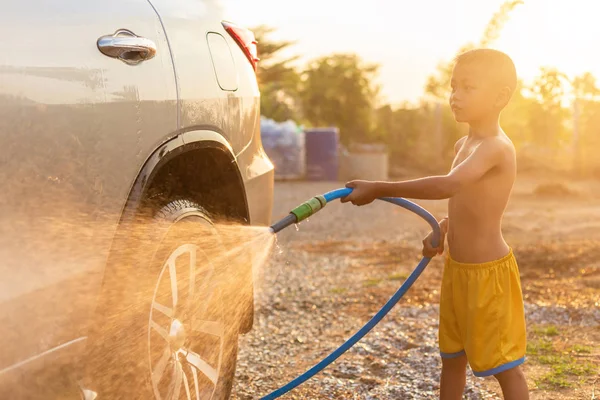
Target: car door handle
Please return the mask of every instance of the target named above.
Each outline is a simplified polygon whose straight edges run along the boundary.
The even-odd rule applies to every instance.
[[[104,54],[109,57],[118,59],[130,65],[136,65],[142,62],[150,59],[155,56],[157,49],[155,43],[148,39],[136,35],[132,32],[124,29],[120,29],[113,34],[100,37],[97,42],[98,49]]]

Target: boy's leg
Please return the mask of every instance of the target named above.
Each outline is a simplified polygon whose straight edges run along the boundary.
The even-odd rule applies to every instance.
[[[521,368],[520,367],[516,367],[500,373],[495,376],[501,387],[503,394],[505,400],[529,400],[529,394],[526,380]]]
[[[462,398],[466,382],[466,373],[467,359],[466,355],[463,354],[454,358],[442,358],[442,369],[440,385],[440,400],[461,400]]]

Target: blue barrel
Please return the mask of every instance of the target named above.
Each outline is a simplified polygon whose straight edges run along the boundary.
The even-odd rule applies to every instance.
[[[306,171],[306,176],[308,180],[321,181],[338,181],[339,158],[338,154],[339,136],[339,132],[338,128],[319,128],[305,130]]]

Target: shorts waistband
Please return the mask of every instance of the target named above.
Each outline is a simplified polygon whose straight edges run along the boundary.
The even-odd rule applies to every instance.
[[[464,263],[453,260],[450,255],[447,258],[447,265],[458,268],[463,269],[484,269],[491,268],[503,265],[510,261],[514,259],[514,256],[512,248],[510,248],[509,253],[505,256],[499,259],[492,261],[481,263]]]

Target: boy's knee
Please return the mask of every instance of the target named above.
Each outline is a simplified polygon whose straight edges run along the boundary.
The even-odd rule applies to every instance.
[[[493,376],[500,382],[500,383],[510,381],[521,380],[525,380],[525,378],[524,374],[522,370],[519,366],[507,370]]]

